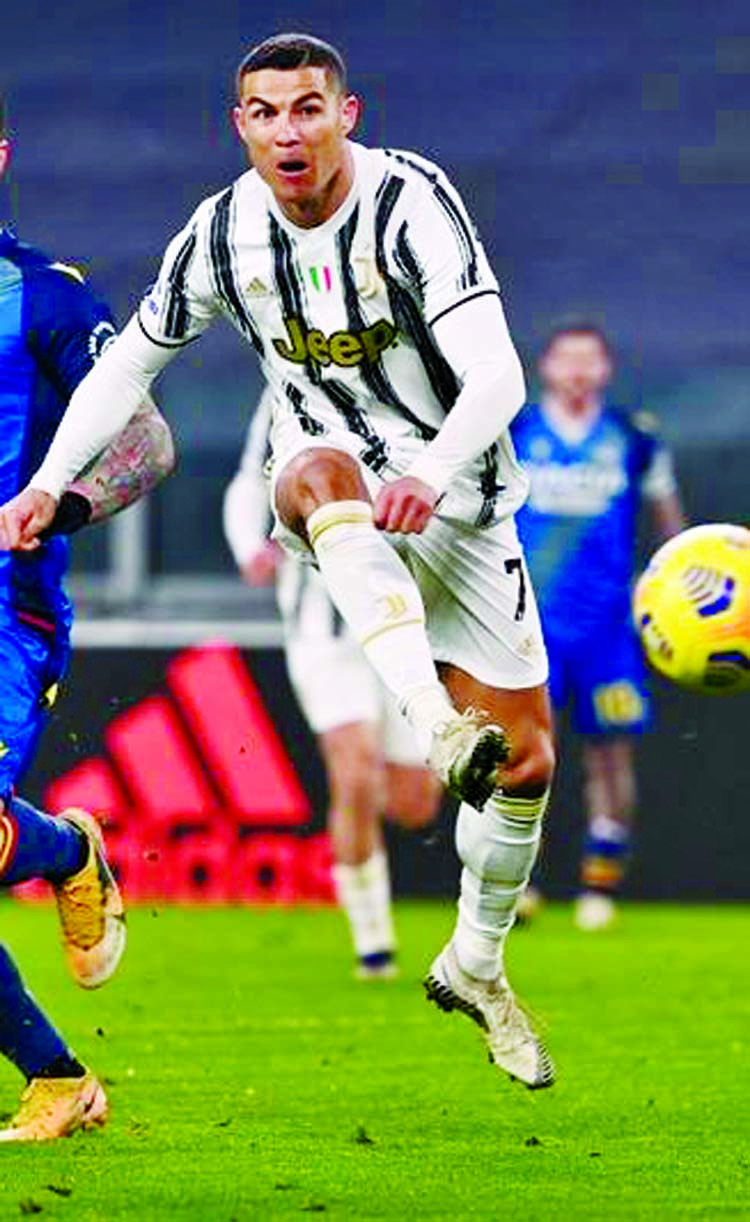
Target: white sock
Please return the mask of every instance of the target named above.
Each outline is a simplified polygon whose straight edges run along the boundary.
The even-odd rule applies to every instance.
[[[417,733],[426,759],[435,726],[456,714],[434,666],[425,627],[424,609],[419,589],[401,558],[374,526],[372,506],[365,501],[337,501],[320,507],[306,520],[308,535],[330,596],[377,673]]]
[[[532,799],[510,797],[497,790],[480,813],[465,803],[460,807],[456,828],[456,847],[463,865],[457,924],[453,942],[460,965],[470,975],[483,979],[495,979],[502,970],[502,953],[505,940],[514,920],[518,901],[528,881],[537,853],[548,794]]]
[[[395,950],[396,943],[391,911],[390,880],[386,853],[380,848],[366,862],[355,866],[338,863],[333,866],[333,875],[338,901],[348,917],[355,951],[359,958],[379,952]]]

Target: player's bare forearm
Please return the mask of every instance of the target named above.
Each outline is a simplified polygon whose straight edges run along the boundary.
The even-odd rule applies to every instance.
[[[684,530],[689,524],[678,493],[673,492],[654,499],[651,505],[652,514],[656,535],[661,541],[665,541]]]
[[[123,430],[69,487],[68,491],[85,498],[91,507],[89,521],[93,523],[109,518],[147,494],[170,474],[175,465],[175,450],[169,427],[151,398],[148,395]]]
[[[423,481],[411,476],[406,476],[386,485],[380,492],[375,502],[374,511],[374,520],[377,527],[388,532],[399,533],[422,533],[430,520],[439,499],[438,493]]]

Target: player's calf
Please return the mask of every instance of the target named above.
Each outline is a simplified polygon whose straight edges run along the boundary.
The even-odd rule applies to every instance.
[[[464,803],[460,809],[456,829],[456,844],[463,866],[457,925],[451,944],[436,961],[426,981],[427,995],[444,1009],[457,1009],[469,1015],[484,1028],[494,1061],[531,1087],[551,1085],[554,1075],[548,1055],[518,1007],[506,978],[503,963],[503,949],[536,857],[547,800],[547,790],[536,796],[510,796],[500,789],[493,793],[482,812]],[[535,788],[544,780],[544,771],[535,775],[527,768],[525,782]]]

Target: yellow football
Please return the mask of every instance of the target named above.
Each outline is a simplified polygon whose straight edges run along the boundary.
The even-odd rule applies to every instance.
[[[750,530],[732,524],[710,524],[688,528],[659,548],[636,584],[633,600],[635,622],[646,656],[656,670],[680,686],[704,693],[727,694],[750,689]]]

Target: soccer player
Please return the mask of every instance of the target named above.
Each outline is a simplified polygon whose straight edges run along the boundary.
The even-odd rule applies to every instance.
[[[88,989],[104,983],[114,972],[126,943],[121,899],[105,858],[101,834],[95,819],[81,810],[69,810],[51,819],[16,795],[15,787],[28,764],[66,666],[72,609],[62,586],[69,545],[62,536],[131,502],[167,473],[172,463],[171,435],[151,403],[143,403],[119,437],[81,479],[64,492],[43,541],[32,551],[0,554],[0,887],[7,887],[41,876],[53,885],[68,965],[77,983]],[[0,495],[6,499],[22,486],[47,447],[71,393],[115,334],[109,311],[94,298],[79,273],[20,243],[9,228],[0,227]],[[80,1062],[25,987],[9,951],[0,944],[0,1050],[28,1079],[17,1115],[0,1133],[0,1142],[46,1140],[106,1122],[107,1101],[101,1084]],[[0,110],[0,178],[7,167],[11,152]]]
[[[251,587],[275,582],[284,631],[287,671],[299,704],[317,740],[325,766],[330,800],[327,821],[335,864],[333,872],[337,898],[348,919],[357,962],[356,976],[364,980],[394,976],[396,940],[391,910],[389,869],[382,833],[382,815],[411,830],[423,828],[434,820],[442,789],[435,775],[425,765],[410,727],[379,680],[333,604],[317,571],[287,555],[268,535],[269,513],[268,487],[263,471],[267,454],[273,395],[266,389],[255,412],[238,471],[228,487],[224,499],[224,532],[241,574]]]
[[[530,478],[530,496],[519,516],[519,528],[538,595],[550,663],[552,700],[558,708],[572,704],[573,727],[583,738],[583,787],[587,826],[575,920],[584,930],[607,928],[615,916],[615,900],[626,871],[636,799],[634,740],[647,724],[648,702],[640,647],[631,623],[630,594],[633,579],[639,508],[648,504],[657,536],[663,541],[685,526],[670,454],[658,437],[653,417],[641,412],[629,413],[609,405],[605,396],[614,371],[608,339],[598,327],[582,322],[553,331],[538,362],[543,391],[541,403],[527,406],[511,428],[517,452]],[[524,915],[532,915],[537,897],[533,888],[523,902]]]
[[[251,50],[239,67],[234,122],[254,168],[200,207],[167,249],[160,277],[131,322],[78,388],[43,464],[22,493],[0,510],[10,547],[33,548],[66,483],[122,426],[158,372],[220,315],[228,318],[256,351],[274,396],[272,493],[278,539],[293,553],[317,563],[331,598],[416,734],[421,750],[440,779],[462,799],[455,836],[463,867],[457,929],[428,972],[425,989],[443,1009],[464,1011],[482,1027],[494,1062],[533,1088],[552,1084],[551,1060],[514,997],[503,967],[503,947],[536,854],[553,766],[553,737],[546,685],[547,663],[539,619],[512,517],[526,494],[526,481],[514,455],[507,427],[525,399],[522,369],[506,327],[498,286],[460,197],[440,169],[416,154],[362,147],[349,139],[360,112],[339,53],[315,38],[278,34]]]

